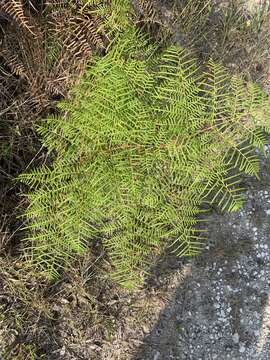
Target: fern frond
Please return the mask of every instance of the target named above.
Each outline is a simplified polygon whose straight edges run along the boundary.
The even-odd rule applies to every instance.
[[[205,89],[204,91],[208,99],[207,105],[208,105],[209,116],[208,119],[210,126],[214,124],[222,118],[225,114],[227,107],[226,101],[227,99],[226,93],[227,93],[228,80],[228,76],[225,69],[222,65],[216,63],[211,59],[208,64],[208,71],[205,72],[205,81],[204,85]]]
[[[257,148],[263,153],[265,152],[264,148],[267,143],[267,137],[265,131],[263,131],[259,129],[252,131],[251,135],[250,136],[250,143],[256,148]]]
[[[23,78],[27,78],[27,72],[24,65],[20,60],[16,54],[12,53],[7,49],[5,49],[1,51],[0,54],[3,58],[6,65],[10,67],[12,73],[22,77]]]
[[[3,10],[8,14],[20,24],[20,26],[28,31],[33,35],[35,35],[31,27],[27,18],[24,13],[24,8],[23,1],[21,0],[4,0],[2,5],[1,3],[1,5]]]
[[[158,15],[156,10],[152,1],[144,0],[135,0],[134,3],[135,7],[137,8],[139,13],[144,17],[144,22],[148,22],[153,23],[157,21],[158,19]]]
[[[250,144],[239,144],[239,146],[235,147],[228,162],[229,163],[231,163],[236,167],[242,172],[244,172],[248,174],[258,176],[259,171],[260,167],[260,162],[258,156],[254,151],[254,147]]]
[[[235,174],[228,177],[227,172],[221,177],[219,173],[219,175],[213,175],[211,181],[212,185],[209,185],[209,189],[206,196],[210,198],[212,204],[216,203],[220,207],[222,211],[235,211],[240,209],[244,203],[244,199],[243,195],[244,189],[239,187],[238,185],[240,181],[239,178],[239,174]]]
[[[194,256],[202,249],[205,242],[205,229],[197,225],[204,222],[202,208],[214,203],[222,210],[236,211],[242,206],[244,199],[240,176],[243,172],[253,175],[258,175],[259,163],[254,147],[257,142],[263,144],[262,134],[256,132],[267,127],[265,116],[269,113],[270,101],[257,86],[250,85],[237,78],[231,79],[223,67],[210,61],[207,71],[203,72],[185,50],[177,47],[170,47],[159,56],[156,46],[149,45],[149,39],[134,29],[129,29],[116,39],[110,51],[102,58],[92,58],[92,63],[81,82],[72,90],[72,100],[62,101],[59,106],[60,115],[48,117],[38,129],[42,142],[56,156],[51,167],[44,166],[20,177],[32,190],[28,196],[30,204],[26,214],[32,260],[46,271],[55,273],[62,266],[66,266],[70,258],[83,251],[93,237],[100,237],[115,269],[111,277],[129,288],[141,282],[152,258],[167,246],[179,256]]]

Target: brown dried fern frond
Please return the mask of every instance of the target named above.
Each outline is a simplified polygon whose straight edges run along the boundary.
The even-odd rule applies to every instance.
[[[0,8],[4,11],[14,20],[22,27],[28,31],[33,35],[34,35],[33,29],[29,23],[29,20],[24,11],[24,4],[22,0],[4,0]]]
[[[104,47],[104,41],[102,37],[100,29],[101,27],[101,22],[98,18],[88,15],[79,15],[73,20],[72,18],[71,23],[73,23],[77,28],[79,27],[86,41],[93,46],[93,44],[99,49],[103,49]]]
[[[14,74],[22,77],[23,78],[27,78],[27,72],[24,65],[20,60],[18,56],[18,55],[13,52],[12,52],[7,48],[0,51],[0,56],[4,59],[4,63],[9,67],[10,67],[12,73],[14,73]]]
[[[41,12],[24,9],[23,1],[13,0],[9,2],[5,0],[3,10],[11,19],[5,28],[3,41],[0,45],[0,54],[12,73],[25,80],[29,99],[35,103],[35,109],[41,110],[43,106],[49,106],[50,100],[59,95],[65,96],[68,88],[74,84],[83,72],[87,62],[95,50],[103,51],[106,38],[102,25],[102,19],[91,12],[92,8],[82,10],[83,2],[77,1],[73,3],[72,7],[65,7],[69,1],[51,0],[46,2]],[[31,32],[27,31],[31,26]]]
[[[66,11],[65,17],[61,12],[52,13],[51,20],[53,32],[53,36],[57,39],[59,47],[58,61],[51,73],[51,76],[47,85],[48,90],[53,91],[54,94],[63,94],[64,90],[68,85],[73,84],[78,80],[94,51],[103,51],[105,45],[106,37],[102,28],[102,24],[101,19],[89,12],[74,14],[70,11]]]
[[[155,6],[155,2],[152,0],[134,0],[134,5],[138,12],[143,18],[143,22],[155,23],[158,22],[159,16],[158,18],[158,13]]]
[[[135,13],[135,23],[141,27],[146,29],[151,36],[158,41],[163,41],[167,38],[171,36],[171,31],[162,18],[159,1],[158,3],[156,0],[133,0],[132,2]]]

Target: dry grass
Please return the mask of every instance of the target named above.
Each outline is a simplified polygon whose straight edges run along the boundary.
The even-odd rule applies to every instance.
[[[260,6],[247,6],[255,1],[244,1],[240,0],[232,1],[223,0],[217,2],[209,1],[205,1],[185,0],[172,2],[168,1],[169,6],[163,8],[163,16],[162,20],[171,31],[171,36],[170,41],[174,41],[185,47],[190,48],[198,57],[203,62],[210,58],[220,61],[236,73],[243,73],[248,77],[256,81],[265,82],[269,75],[270,31],[270,0],[260,0]]]

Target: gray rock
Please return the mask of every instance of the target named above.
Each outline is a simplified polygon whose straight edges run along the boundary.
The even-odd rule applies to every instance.
[[[240,343],[239,342],[239,334],[238,333],[234,333],[232,337],[233,342],[236,344]]]
[[[244,353],[246,350],[245,346],[243,345],[245,344],[240,344],[239,351],[240,353]]]

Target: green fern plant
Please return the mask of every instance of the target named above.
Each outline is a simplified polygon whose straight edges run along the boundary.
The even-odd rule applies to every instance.
[[[38,129],[44,146],[55,156],[52,166],[44,165],[20,176],[21,180],[30,187],[31,191],[27,196],[30,204],[27,210],[28,251],[33,261],[50,274],[57,274],[61,266],[66,266],[74,254],[83,252],[94,237],[101,239],[115,268],[113,279],[130,288],[140,282],[153,254],[168,246],[179,256],[189,256],[197,254],[204,245],[203,229],[196,226],[202,219],[201,214],[209,204],[216,204],[223,210],[237,210],[242,206],[244,198],[239,175],[244,172],[253,175],[258,175],[259,161],[255,151],[256,147],[262,148],[266,141],[265,132],[270,130],[268,117],[270,113],[269,99],[258,85],[246,82],[236,77],[230,78],[222,66],[211,61],[203,71],[186,51],[173,45],[160,54],[143,35],[132,29],[126,32],[105,57],[95,60],[78,86],[74,88],[72,100],[59,103],[61,114],[48,117]]]

